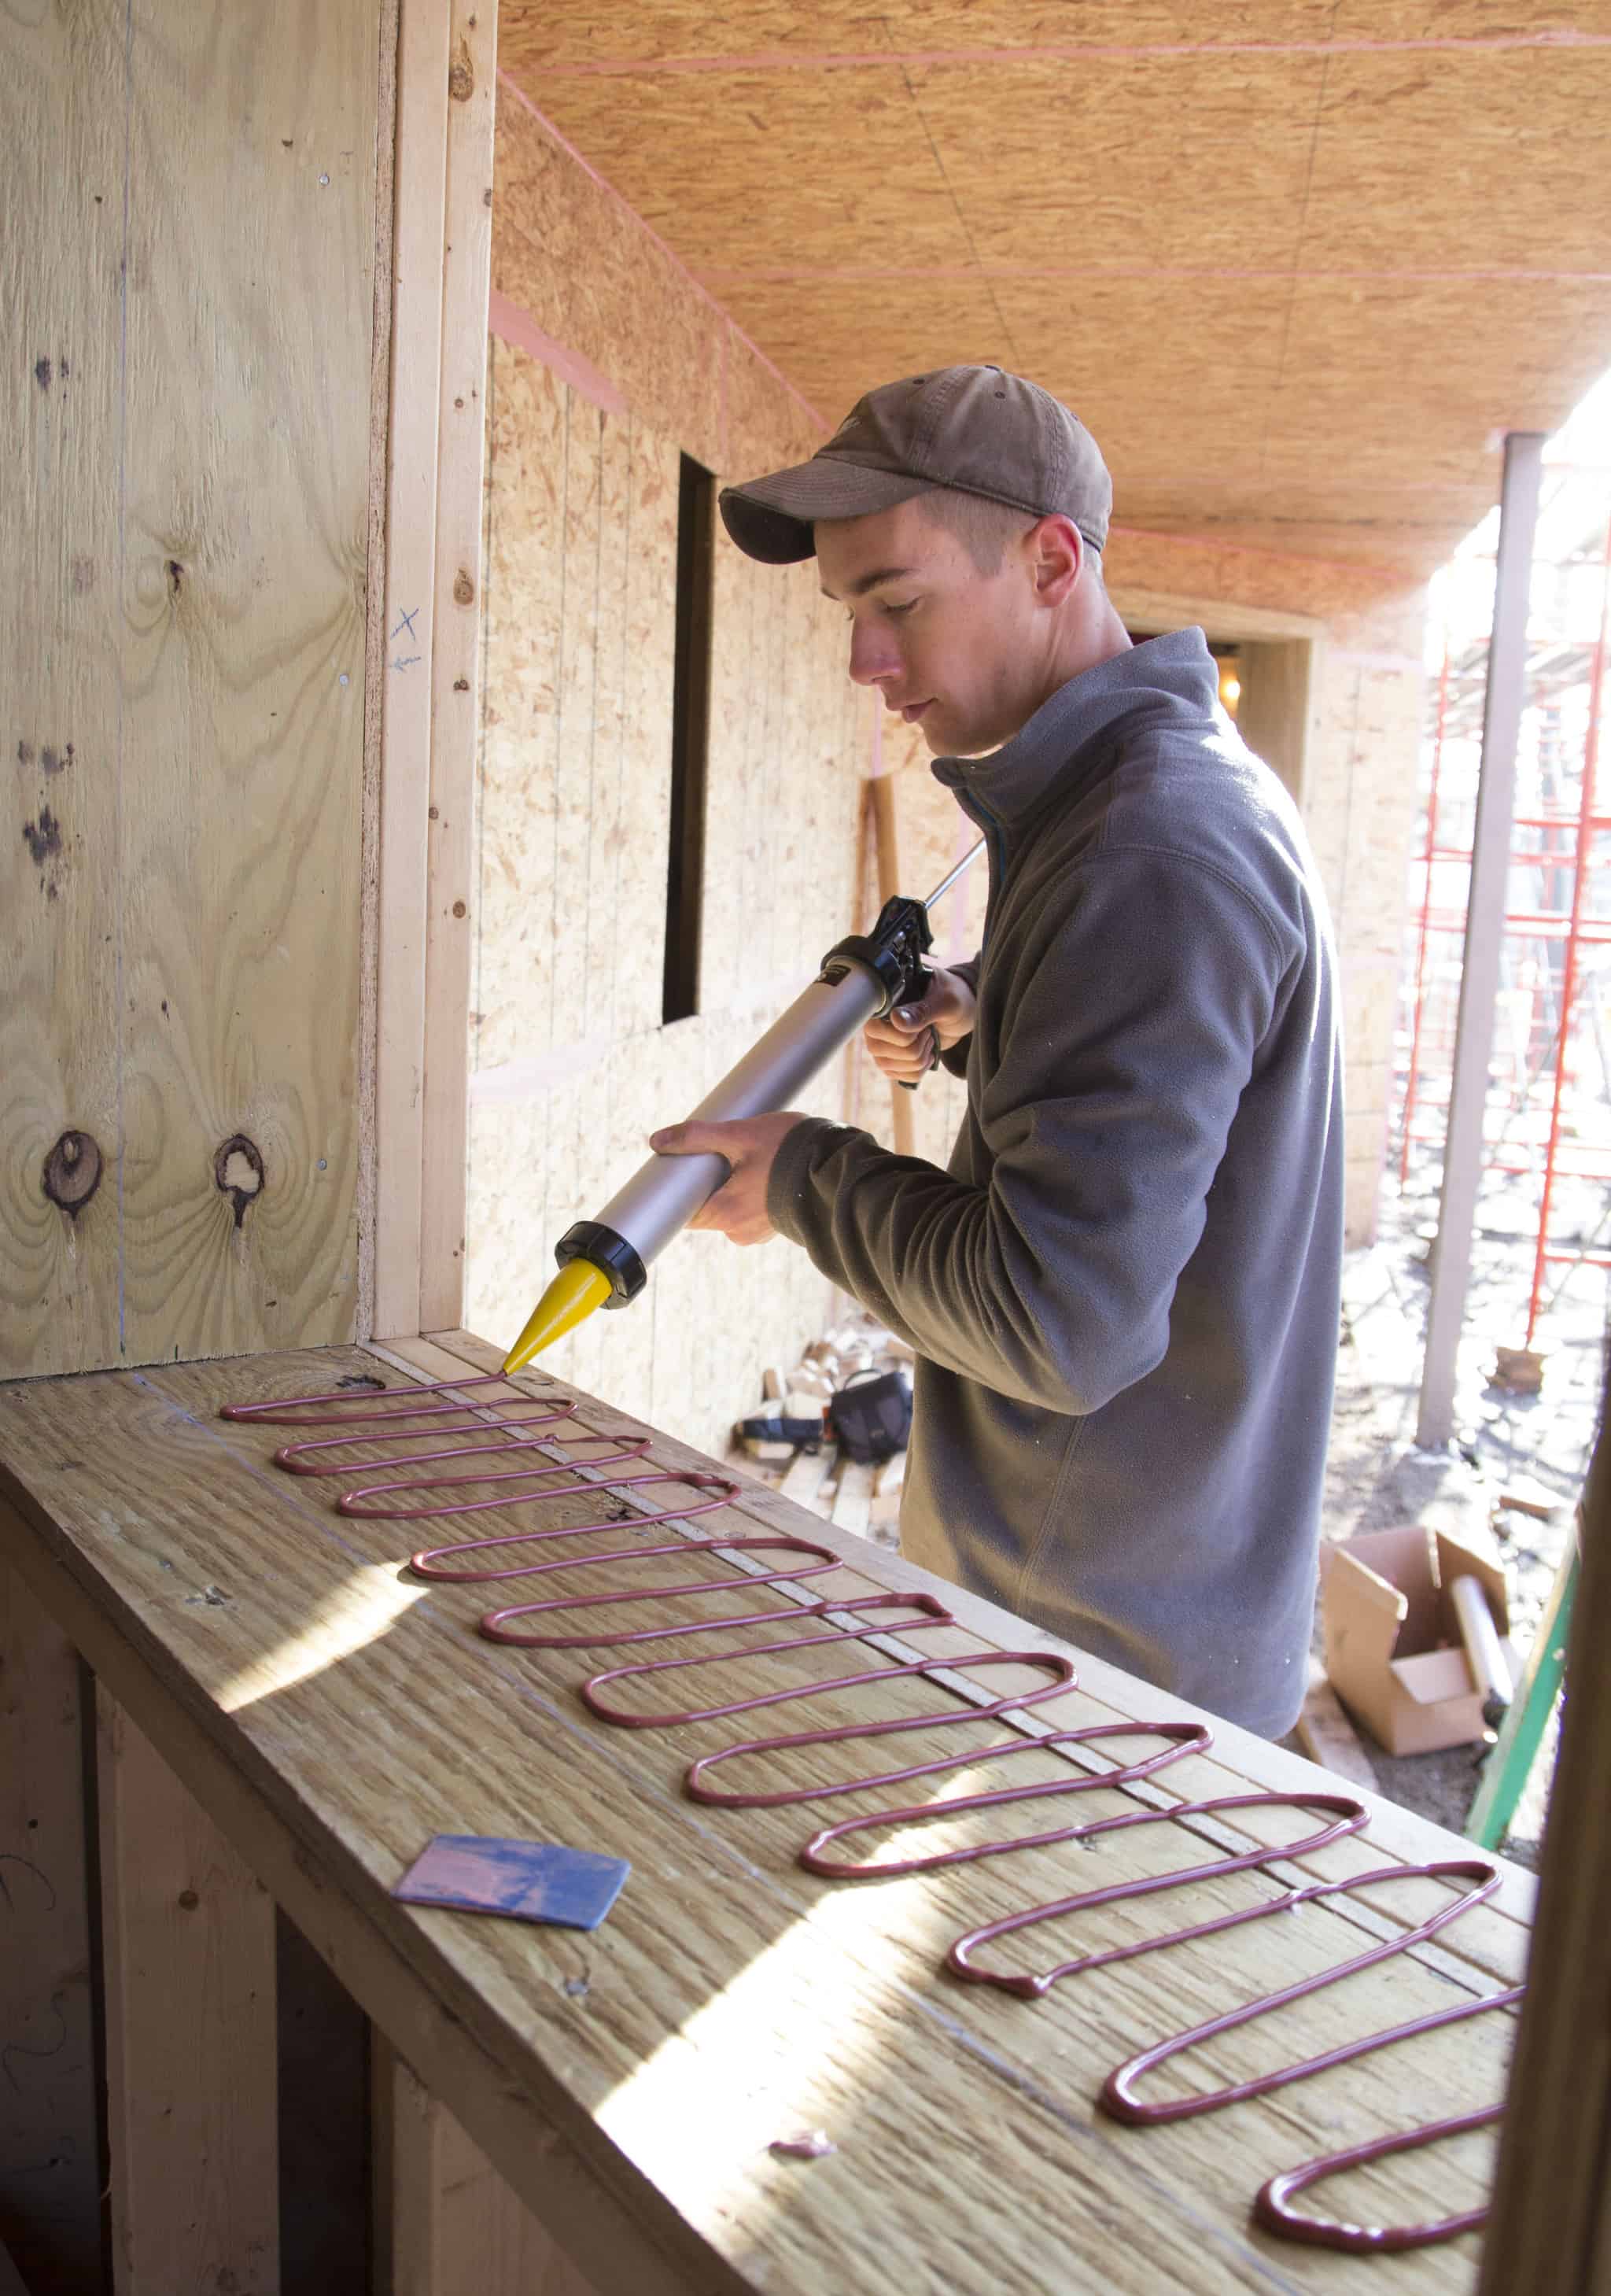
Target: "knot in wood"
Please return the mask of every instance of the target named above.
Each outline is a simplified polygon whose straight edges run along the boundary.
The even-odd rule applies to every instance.
[[[468,41],[462,38],[450,67],[449,78],[449,94],[454,101],[467,102],[473,94],[475,86],[475,74]]]
[[[473,582],[468,571],[462,568],[457,572],[454,586],[454,601],[463,606],[471,603],[475,595]]]
[[[45,1195],[75,1219],[94,1194],[102,1175],[102,1158],[95,1139],[86,1132],[67,1129],[58,1139],[45,1159],[42,1184]]]
[[[238,1134],[223,1142],[216,1152],[214,1162],[216,1185],[232,1201],[236,1229],[242,1227],[246,1211],[266,1185],[265,1165],[260,1152],[250,1138]]]

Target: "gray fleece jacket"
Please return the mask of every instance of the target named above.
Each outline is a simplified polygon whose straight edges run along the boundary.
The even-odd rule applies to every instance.
[[[1071,680],[996,754],[933,766],[988,839],[991,878],[972,1037],[946,1057],[968,1079],[968,1110],[947,1171],[883,1151],[866,1133],[812,1119],[789,1134],[773,1169],[768,1208],[775,1226],[915,1349],[916,1406],[900,1528],[904,1554],[1092,1652],[1255,1731],[1279,1736],[1292,1726],[1304,1693],[1316,1574],[1321,1487],[1338,1335],[1343,1155],[1334,964],[1323,898],[1296,810],[1276,777],[1247,751],[1218,704],[1214,666],[1199,630],[1154,639]]]

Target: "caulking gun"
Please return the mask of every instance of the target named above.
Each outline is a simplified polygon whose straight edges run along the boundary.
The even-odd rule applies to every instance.
[[[692,1111],[691,1120],[739,1119],[781,1110],[863,1024],[924,995],[928,976],[921,960],[932,945],[929,913],[985,849],[980,840],[923,900],[896,895],[885,904],[870,934],[847,936],[827,953],[817,977]],[[573,1223],[554,1248],[560,1268],[504,1363],[505,1373],[519,1369],[541,1349],[578,1324],[598,1307],[622,1308],[644,1289],[649,1265],[731,1175],[727,1161],[716,1154],[668,1155],[655,1153],[593,1219]]]

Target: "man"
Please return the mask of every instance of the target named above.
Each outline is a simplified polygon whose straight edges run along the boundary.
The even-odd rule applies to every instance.
[[[724,492],[723,517],[740,549],[768,563],[816,557],[822,587],[849,615],[851,676],[923,730],[936,773],[988,838],[991,882],[981,955],[935,979],[922,1003],[868,1031],[886,1073],[915,1077],[937,1055],[968,1081],[968,1111],[947,1171],[885,1152],[865,1133],[789,1112],[735,1124],[688,1124],[655,1136],[658,1150],[722,1153],[732,1172],[699,1221],[746,1243],[780,1231],[915,1349],[916,1406],[901,1527],[904,1553],[1092,1652],[1269,1736],[1289,1729],[1304,1695],[1317,1560],[1319,1502],[1338,1328],[1342,1156],[1333,964],[1322,899],[1295,808],[1224,717],[1203,634],[1190,629],[1133,647],[1101,581],[1111,485],[1093,440],[1067,410],[1035,386],[991,367],[954,367],[872,391],[809,463]]]

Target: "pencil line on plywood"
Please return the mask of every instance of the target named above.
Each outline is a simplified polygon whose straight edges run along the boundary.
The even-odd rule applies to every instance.
[[[1330,57],[1328,53],[1322,59],[1304,164],[1304,171],[1280,324],[1280,333],[1273,374],[1264,398],[1264,420],[1259,442],[1259,478],[1262,483],[1268,458],[1271,417],[1280,394],[1300,280],[1300,258],[1306,227],[1322,122],[1324,118]],[[1334,29],[1340,0],[1333,0],[1331,24]]]
[[[974,261],[976,274],[985,283],[1003,342],[1010,348],[1015,367],[1020,363],[1017,343],[987,272],[978,269],[978,248],[958,193],[952,182],[908,66],[900,64],[903,84],[931,154],[937,173]]]

